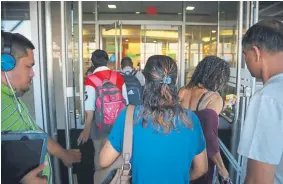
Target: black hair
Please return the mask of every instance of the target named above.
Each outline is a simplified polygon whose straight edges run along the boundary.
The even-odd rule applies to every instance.
[[[225,84],[229,81],[230,73],[230,67],[228,63],[222,59],[216,56],[207,56],[198,64],[192,76],[191,80],[187,86],[187,88],[192,88],[200,85],[200,84],[207,89],[213,91],[217,91],[223,88]]]
[[[89,67],[85,75],[87,76],[89,73],[93,73],[96,68],[95,66],[90,66],[92,67]]]
[[[121,63],[121,67],[122,69],[127,66],[129,66],[133,68],[133,63],[131,58],[129,57],[124,57],[123,59],[122,57]]]
[[[143,110],[141,114],[143,125],[144,127],[147,126],[148,120],[152,118],[153,125],[158,129],[163,128],[164,132],[168,133],[172,129],[177,130],[176,123],[179,119],[179,116],[183,121],[186,127],[190,127],[192,126],[187,117],[183,109],[179,103],[177,97],[176,87],[177,73],[177,65],[175,61],[170,57],[161,55],[150,56],[147,62],[144,69],[145,82],[146,81],[143,97]]]
[[[259,47],[257,48],[263,49],[269,52],[282,52],[283,50],[283,24],[281,21],[277,20],[264,20],[257,23],[250,28],[248,30],[242,40],[243,49],[250,49],[254,46]]]
[[[27,55],[27,49],[31,49],[34,50],[35,48],[31,41],[24,36],[18,33],[13,33],[1,31],[1,53],[3,53],[4,49],[4,41],[7,41],[9,38],[11,42],[11,55],[14,56],[15,60],[17,61],[23,57],[26,57]]]
[[[99,49],[95,50],[92,54],[91,59],[93,66],[95,66],[97,68],[101,66],[107,66],[107,63],[109,59],[108,55],[104,50]]]

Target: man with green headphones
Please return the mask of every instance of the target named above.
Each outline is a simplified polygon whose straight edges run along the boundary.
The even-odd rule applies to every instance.
[[[28,91],[31,84],[34,73],[32,68],[34,64],[34,58],[33,53],[34,45],[27,38],[20,34],[14,34],[6,32],[1,32],[1,104],[1,131],[16,131],[41,130],[31,118],[27,106],[23,103],[19,97],[23,96],[25,92]],[[61,159],[64,164],[69,167],[73,164],[81,161],[81,154],[79,150],[67,150],[63,148],[56,142],[49,137],[48,142],[47,149],[50,154]],[[44,167],[43,175],[47,176],[49,181],[51,171],[51,167],[48,154],[45,159],[48,164],[44,164],[29,173],[23,178],[22,183],[37,184],[46,183],[43,178],[37,178],[37,172],[40,172]]]

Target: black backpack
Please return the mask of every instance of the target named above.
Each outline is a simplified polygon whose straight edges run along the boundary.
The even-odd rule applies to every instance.
[[[129,104],[134,105],[140,105],[142,100],[143,87],[142,86],[136,76],[137,72],[137,71],[134,70],[130,72],[124,72],[126,73],[121,72],[122,77],[123,76],[125,84],[126,84],[128,99],[129,100]]]

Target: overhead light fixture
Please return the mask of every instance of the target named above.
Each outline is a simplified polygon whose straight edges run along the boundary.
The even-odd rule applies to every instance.
[[[183,13],[178,13],[178,15],[181,15]]]
[[[108,5],[108,8],[112,9],[116,9],[116,5]]]
[[[155,39],[153,42],[156,43]]]
[[[128,42],[130,40],[127,39],[124,41]]]
[[[195,9],[195,7],[191,6],[187,6],[186,9],[187,10],[191,11]]]
[[[136,14],[140,14],[140,12],[136,12]]]
[[[216,33],[216,30],[213,30],[210,32],[215,33]]]

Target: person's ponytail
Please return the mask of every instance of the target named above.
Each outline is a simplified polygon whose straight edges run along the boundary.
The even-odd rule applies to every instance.
[[[146,81],[144,90],[143,103],[143,110],[141,115],[143,120],[143,126],[146,127],[148,119],[152,119],[153,125],[158,128],[163,127],[164,132],[170,132],[170,129],[177,129],[176,123],[179,121],[178,115],[180,118],[187,127],[191,127],[191,124],[188,119],[184,110],[178,102],[177,95],[176,87],[177,75],[177,66],[175,61],[171,58],[167,56],[151,56],[148,60],[146,65],[144,69],[144,74]]]

